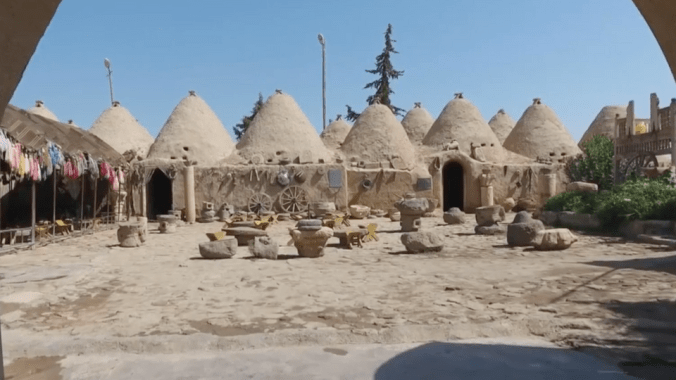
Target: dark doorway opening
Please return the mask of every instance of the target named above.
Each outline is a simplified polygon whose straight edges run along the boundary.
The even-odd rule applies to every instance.
[[[448,162],[443,168],[442,174],[443,186],[443,210],[447,211],[451,208],[456,207],[464,211],[464,174],[462,165],[457,162]]]
[[[147,190],[148,218],[155,220],[157,215],[169,213],[173,206],[173,201],[172,182],[160,169],[155,169],[147,186]]]

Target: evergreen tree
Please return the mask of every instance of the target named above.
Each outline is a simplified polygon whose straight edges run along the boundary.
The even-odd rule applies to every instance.
[[[261,108],[264,103],[262,93],[259,93],[259,97],[252,110],[251,115],[243,117],[241,122],[233,127],[233,130],[235,134],[237,141],[240,141],[242,137],[250,125],[256,115]]]
[[[385,47],[382,53],[376,57],[376,69],[372,70],[365,70],[369,73],[379,75],[379,78],[372,82],[367,84],[363,89],[375,88],[376,92],[367,98],[367,103],[371,105],[377,102],[389,106],[395,115],[404,116],[404,109],[392,105],[390,95],[395,93],[391,87],[390,81],[403,75],[405,71],[398,71],[394,69],[391,60],[391,54],[398,53],[394,48],[393,44],[396,40],[391,39],[392,29],[392,25],[388,23],[388,27],[385,33]],[[360,116],[347,104],[347,114],[346,118],[351,121],[355,120]]]

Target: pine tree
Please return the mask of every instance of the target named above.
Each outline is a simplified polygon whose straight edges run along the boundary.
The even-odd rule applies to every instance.
[[[250,125],[256,115],[261,108],[264,103],[262,93],[259,93],[259,97],[252,110],[251,115],[243,117],[241,123],[237,124],[233,128],[237,141],[240,141],[242,137]]]
[[[392,25],[388,23],[388,27],[385,33],[385,47],[382,53],[376,57],[376,69],[372,70],[365,70],[369,73],[379,75],[378,79],[366,85],[363,89],[375,88],[376,92],[367,98],[367,103],[371,105],[377,102],[389,106],[395,115],[404,116],[404,109],[392,105],[390,95],[395,93],[391,87],[390,81],[403,75],[405,71],[398,71],[394,69],[391,60],[391,54],[398,53],[394,48],[393,44],[396,40],[391,39],[392,29]],[[351,121],[355,120],[360,116],[347,104],[347,114],[346,118]]]

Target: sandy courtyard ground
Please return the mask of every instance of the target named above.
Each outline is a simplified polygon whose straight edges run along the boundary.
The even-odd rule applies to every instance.
[[[365,243],[363,249],[346,250],[337,247],[338,238],[331,238],[325,257],[314,259],[298,258],[287,231],[296,222],[282,222],[267,229],[281,246],[279,261],[255,260],[243,246],[232,260],[202,260],[196,246],[207,239],[205,233],[219,231],[223,223],[197,224],[178,228],[175,234],[159,234],[157,224],[149,223],[149,238],[141,248],[119,248],[114,229],[19,253],[0,257],[0,305],[5,362],[15,364],[32,357],[42,357],[45,362],[65,355],[120,353],[178,353],[199,350],[234,350],[305,345],[365,343],[407,343],[468,338],[542,338],[565,347],[594,347],[593,352],[603,357],[640,361],[646,352],[669,361],[676,357],[676,253],[654,245],[627,242],[619,238],[578,235],[580,240],[566,251],[544,252],[507,246],[505,236],[475,236],[473,215],[469,215],[466,225],[446,226],[440,218],[423,218],[423,228],[437,231],[445,237],[446,247],[441,253],[405,254],[398,223],[378,218],[380,242]]]

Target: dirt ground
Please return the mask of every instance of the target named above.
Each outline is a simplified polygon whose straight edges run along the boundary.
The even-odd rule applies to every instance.
[[[202,260],[196,246],[207,239],[204,233],[219,231],[221,222],[180,227],[175,234],[160,234],[152,222],[148,239],[141,248],[119,248],[114,229],[19,253],[0,257],[0,306],[5,363],[18,367],[24,358],[43,357],[49,363],[53,358],[83,351],[107,351],[180,352],[188,346],[213,344],[215,349],[298,345],[322,342],[359,343],[405,343],[437,339],[501,337],[541,337],[563,346],[578,348],[638,367],[648,359],[670,361],[676,359],[676,251],[657,246],[627,242],[620,238],[579,235],[579,241],[566,251],[545,252],[507,246],[505,236],[475,236],[473,214],[464,225],[446,226],[440,218],[423,218],[423,227],[443,235],[447,246],[439,253],[407,254],[400,241],[399,223],[377,218],[380,241],[365,243],[363,249],[348,250],[337,247],[338,238],[331,238],[325,257],[314,259],[298,258],[287,231],[295,222],[282,222],[267,229],[281,246],[279,261],[253,259],[245,246],[230,260]],[[69,341],[65,347],[52,342]],[[515,216],[508,213],[507,223]]]

